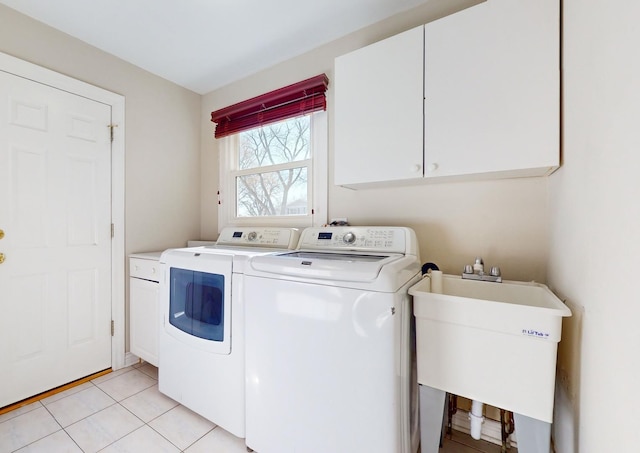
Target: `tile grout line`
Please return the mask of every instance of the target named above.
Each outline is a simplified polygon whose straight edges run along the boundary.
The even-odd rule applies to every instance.
[[[14,452],[27,447],[49,436],[61,431],[64,431],[64,429],[58,421],[48,409],[47,407],[38,400],[37,403],[40,403],[40,406],[45,409],[50,416],[57,425],[61,428],[53,432],[45,435],[26,444],[21,446],[17,449],[12,451]],[[20,416],[20,415],[24,415],[33,411],[29,411],[24,414],[21,414],[16,417],[6,420],[7,421],[11,420]],[[38,409],[33,409],[36,410]]]
[[[56,417],[49,409],[46,404],[42,403],[40,399],[37,401],[49,414],[61,429],[21,447],[19,448],[24,448],[29,445],[41,440],[46,437],[62,430],[73,442],[82,451],[84,451],[73,437],[66,429],[77,424],[117,404],[139,420],[143,425],[136,429],[115,440],[108,445],[102,448],[101,450],[118,441],[145,425],[146,423],[135,414],[129,410],[118,401],[101,388],[94,380],[100,378],[98,377],[93,380],[88,381],[87,381],[107,397],[113,401],[113,403],[97,411],[71,423],[65,427],[63,427]],[[113,379],[127,374],[137,368],[132,368],[132,369],[114,376],[110,373],[103,376],[111,376],[110,378],[101,382],[107,382]],[[86,389],[72,393],[50,403],[48,404],[52,404],[83,392],[90,389]]]
[[[177,450],[182,453],[186,450],[182,449],[165,436],[150,425],[150,423],[167,413],[179,405],[179,403],[175,406],[163,412],[152,419],[147,423],[121,403],[123,401],[141,393],[158,384],[158,379],[143,371],[142,369],[144,365],[137,366],[133,365],[131,370],[117,375],[112,378],[116,378],[124,375],[134,370],[139,371],[146,376],[154,380],[154,384],[126,397],[120,401],[115,401],[115,404],[119,405],[125,410],[134,416],[143,423],[143,425],[115,440],[111,443],[100,450],[101,451],[137,431],[146,426],[164,439],[177,449]],[[187,447],[189,448],[208,433],[217,427],[217,425],[210,430]],[[108,396],[112,397],[100,388],[98,384],[93,383],[93,381],[90,381],[98,388]],[[112,379],[108,379],[102,382],[107,382]]]
[[[28,447],[50,436],[55,436],[56,442],[62,441],[62,437],[69,437],[63,442],[68,442],[69,447],[74,446],[81,452],[93,451],[93,447],[89,447],[89,450],[83,449],[78,441],[71,434],[68,430],[72,427],[87,420],[96,415],[110,408],[114,409],[115,404],[120,406],[117,410],[130,415],[133,415],[133,419],[142,424],[129,432],[114,439],[106,445],[100,447],[100,451],[111,447],[146,426],[151,429],[145,434],[139,433],[138,436],[146,436],[150,435],[157,436],[158,440],[163,439],[167,447],[171,446],[178,452],[184,453],[208,436],[215,430],[220,427],[215,424],[200,435],[183,448],[180,447],[173,441],[165,434],[159,431],[150,424],[177,408],[182,406],[178,401],[171,400],[174,405],[168,408],[163,404],[155,408],[161,410],[160,414],[154,410],[146,414],[138,411],[139,415],[135,412],[138,401],[133,401],[128,405],[132,408],[130,409],[122,403],[146,391],[153,393],[158,391],[157,387],[159,382],[152,368],[142,369],[144,365],[136,367],[132,366],[126,371],[119,373],[109,373],[108,378],[104,378],[108,375],[96,376],[93,380],[87,381],[83,384],[92,383],[81,390],[72,390],[79,388],[81,384],[65,390],[71,392],[61,397],[47,401],[47,398],[35,401],[31,409],[23,413],[2,421],[0,424],[10,421],[15,418],[25,415],[42,407],[46,410],[46,415],[55,421],[55,426],[50,426],[55,430],[37,439],[35,439],[24,445],[20,445],[15,451]],[[129,374],[132,370],[138,370],[141,374],[136,376],[136,380],[144,376],[144,382],[151,382],[150,386],[140,389],[120,400],[115,398],[128,393],[116,383],[110,388],[115,390],[114,397],[101,387],[102,384]],[[89,404],[85,409],[101,408],[95,412],[85,415],[78,420],[74,420],[74,416],[65,417],[66,411],[59,411],[65,407],[64,400],[73,397],[79,401],[83,400],[82,396],[78,395],[86,391],[94,392],[90,395],[99,399],[102,404]],[[63,427],[62,422],[67,418],[74,421]],[[68,400],[66,404],[75,404],[75,401]],[[58,403],[62,404],[52,409],[53,405]],[[60,392],[50,396],[60,395],[64,392]],[[60,421],[53,413],[57,413],[60,418]],[[142,396],[139,400],[144,400],[147,396]],[[147,421],[145,421],[149,416],[153,416]],[[101,391],[96,393],[95,388]],[[106,402],[107,406],[101,407]],[[155,386],[156,390],[149,390],[154,388]],[[103,395],[98,398],[98,394]],[[109,398],[107,401],[103,397]],[[72,430],[74,433],[78,430]],[[133,379],[132,375],[129,379]],[[144,421],[142,417],[146,417]]]
[[[149,421],[150,422],[146,422],[139,417],[120,402],[115,402],[141,421],[144,425],[129,433],[121,438],[113,442],[114,443],[145,426],[149,427],[152,431],[156,433],[166,440],[177,449],[181,452],[184,451],[169,439],[161,433],[154,429],[149,423],[157,419],[168,412],[178,406],[175,406],[163,412]],[[152,387],[154,387],[150,386],[122,400],[123,401],[136,395]],[[157,385],[157,378],[155,385]]]
[[[109,379],[103,380],[100,384],[111,381],[111,380],[125,375],[135,370],[139,371],[144,375],[156,381],[154,384],[126,397],[119,401],[114,398],[104,390],[97,384],[92,381],[90,381],[93,385],[110,398],[114,400],[114,404],[108,406],[93,414],[89,415],[83,419],[84,420],[117,404],[123,409],[132,415],[142,423],[142,425],[130,432],[125,434],[97,451],[101,451],[118,442],[133,433],[146,426],[150,427],[155,433],[156,431],[143,420],[121,403],[121,402],[138,394],[158,384],[156,379],[140,370],[141,367],[132,365],[130,370],[119,374]],[[75,441],[71,435],[65,431],[70,438]],[[168,441],[177,448],[170,440],[165,438]],[[84,450],[78,445],[78,446],[84,453]],[[73,424],[80,422],[79,420]]]
[[[201,436],[195,440],[183,450],[182,449],[183,452],[190,448],[203,438],[209,434],[211,432],[217,428],[218,428],[218,425],[214,424],[214,425],[210,430],[206,432]]]

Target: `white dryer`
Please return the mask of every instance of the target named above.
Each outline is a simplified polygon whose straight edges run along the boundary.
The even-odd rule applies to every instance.
[[[354,453],[415,453],[418,447],[417,382],[412,378],[411,299],[406,290],[422,277],[417,241],[412,229],[398,227],[316,227],[303,230],[297,251],[252,257],[245,272],[247,410],[246,445],[261,453]]]
[[[245,437],[245,364],[243,275],[245,264],[249,257],[295,248],[299,235],[298,229],[284,228],[229,227],[222,231],[216,245],[168,250],[161,255],[160,262],[163,267],[163,276],[160,283],[160,306],[162,317],[159,339],[159,391],[168,396],[238,437]]]

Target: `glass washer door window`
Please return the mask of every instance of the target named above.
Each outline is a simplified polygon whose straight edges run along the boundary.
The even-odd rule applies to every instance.
[[[293,118],[229,136],[221,140],[220,168],[221,190],[219,194],[219,229],[229,225],[253,225],[308,226],[326,223],[326,112],[317,112],[312,114]]]
[[[214,274],[178,268],[170,268],[170,293],[169,322],[178,329],[190,335],[207,340],[219,342],[224,341],[224,333],[225,279],[224,275]]]

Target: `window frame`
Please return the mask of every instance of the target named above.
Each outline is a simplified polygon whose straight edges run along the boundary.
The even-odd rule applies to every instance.
[[[326,111],[318,111],[310,114],[311,142],[311,158],[299,161],[288,163],[242,170],[237,169],[239,132],[219,139],[219,178],[218,201],[218,233],[226,226],[257,226],[292,227],[302,228],[327,224],[328,174],[328,120]],[[308,211],[306,215],[238,217],[236,213],[237,196],[236,189],[236,177],[246,174],[253,174],[265,171],[278,171],[286,168],[307,166],[308,188],[307,198],[308,206]]]

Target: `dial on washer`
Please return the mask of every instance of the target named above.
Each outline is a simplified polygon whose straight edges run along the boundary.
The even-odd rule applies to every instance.
[[[344,234],[343,238],[343,242],[347,244],[352,244],[354,243],[356,239],[356,235],[352,232],[348,232]]]

